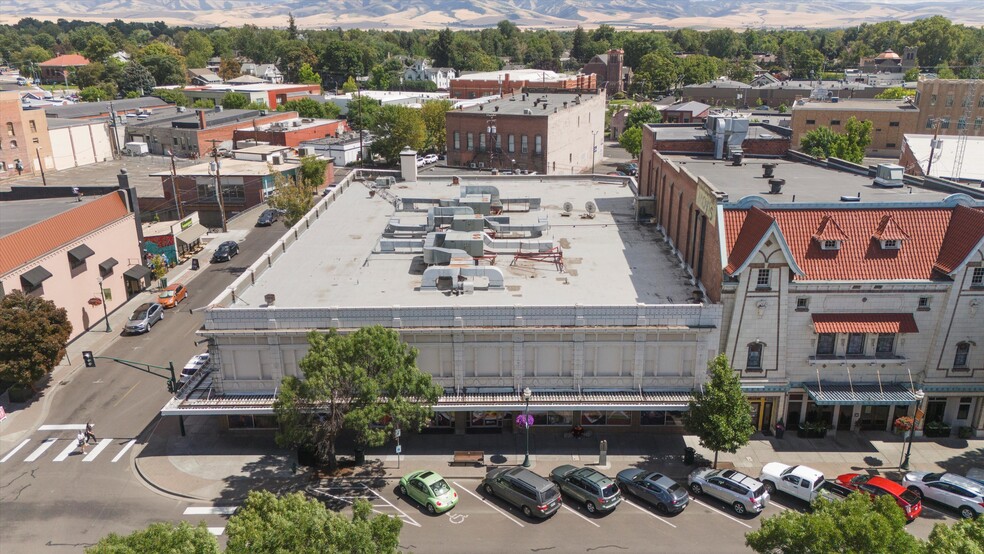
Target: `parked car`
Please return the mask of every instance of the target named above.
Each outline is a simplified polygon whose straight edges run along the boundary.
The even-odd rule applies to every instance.
[[[412,499],[425,507],[430,514],[443,513],[453,508],[458,503],[458,496],[455,490],[437,473],[429,470],[422,470],[408,474],[400,479],[399,490],[402,495]]]
[[[234,241],[225,241],[218,246],[211,259],[212,263],[225,261],[229,261],[239,253],[238,243]]]
[[[178,389],[182,387],[203,368],[208,364],[210,354],[206,353],[202,353],[191,358],[186,364],[182,370],[178,383]]]
[[[16,78],[16,84],[19,86],[25,86],[28,84],[28,80],[24,77],[21,76]]]
[[[772,462],[764,466],[758,480],[762,481],[771,497],[777,490],[809,503],[820,497],[835,501],[845,499],[852,491],[836,482],[827,480],[820,471],[803,465],[790,466],[779,462]]]
[[[583,503],[590,514],[599,511],[613,511],[622,500],[621,492],[616,482],[605,475],[591,468],[580,468],[570,465],[560,465],[551,472],[551,478],[560,488],[562,492]]]
[[[522,511],[528,517],[547,518],[557,511],[562,504],[560,491],[556,484],[529,470],[521,467],[501,467],[488,472],[482,482],[483,489],[489,496],[496,496],[511,504]]]
[[[158,303],[144,303],[137,307],[132,314],[124,327],[124,331],[129,334],[145,333],[149,331],[156,322],[163,320],[164,316],[164,308]]]
[[[175,307],[183,300],[188,297],[187,289],[183,284],[177,283],[172,283],[158,294],[158,303],[165,308],[171,308]]]
[[[637,164],[630,162],[620,163],[616,165],[616,170],[630,176],[637,176],[638,168]]]
[[[623,470],[617,474],[616,480],[623,491],[630,492],[638,498],[653,506],[659,511],[666,513],[678,513],[684,510],[689,503],[690,498],[686,488],[669,478],[657,472],[649,472],[636,468]]]
[[[427,164],[426,163],[423,157],[419,156],[416,159],[416,165],[419,169],[420,168]]]
[[[984,512],[984,485],[966,477],[951,473],[909,472],[903,478],[902,485],[922,499],[930,499],[957,510],[962,518],[967,519],[977,517]]]
[[[873,498],[887,494],[893,496],[898,504],[903,510],[908,521],[912,521],[920,515],[922,508],[920,496],[899,484],[882,477],[853,473],[839,475],[836,480],[842,485],[851,489],[867,493]]]
[[[270,226],[275,222],[279,220],[280,214],[279,210],[273,209],[267,209],[262,212],[258,218],[256,224],[257,227]]]
[[[690,491],[695,497],[705,493],[720,500],[730,504],[735,513],[743,515],[748,512],[761,513],[764,509],[770,497],[763,483],[749,476],[734,470],[715,470],[708,468],[699,468],[691,473],[688,477]]]
[[[973,467],[968,470],[966,476],[967,478],[977,482],[984,486],[984,468]]]
[[[435,154],[428,154],[423,157],[425,164],[429,164],[436,163],[438,160],[438,156]]]

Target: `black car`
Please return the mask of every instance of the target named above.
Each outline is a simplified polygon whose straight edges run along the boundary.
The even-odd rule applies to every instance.
[[[278,210],[274,209],[268,209],[263,211],[256,222],[256,226],[260,227],[273,225],[272,224],[279,220],[280,214]]]
[[[212,263],[225,261],[229,261],[239,253],[239,249],[238,244],[234,241],[227,241],[222,243],[221,243],[214,253],[211,259]]]

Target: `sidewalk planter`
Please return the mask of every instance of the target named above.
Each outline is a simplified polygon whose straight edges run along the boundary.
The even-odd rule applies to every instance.
[[[973,432],[973,428],[968,426],[961,426],[958,430],[958,437],[962,439],[967,439],[972,438],[974,434]]]
[[[825,438],[828,430],[824,423],[814,423],[808,422],[800,425],[796,435],[800,438]]]
[[[949,425],[939,422],[930,422],[924,428],[924,436],[930,438],[949,437],[951,433],[951,428]]]
[[[30,387],[14,385],[8,389],[8,394],[9,398],[12,403],[25,403],[33,399],[36,393]]]

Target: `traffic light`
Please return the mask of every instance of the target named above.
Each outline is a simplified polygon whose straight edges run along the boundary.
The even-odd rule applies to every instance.
[[[84,362],[84,367],[91,368],[96,366],[95,359],[93,355],[92,351],[82,351],[82,355]]]
[[[176,392],[176,384],[174,380],[168,378],[167,382],[167,386],[168,392],[172,394]]]

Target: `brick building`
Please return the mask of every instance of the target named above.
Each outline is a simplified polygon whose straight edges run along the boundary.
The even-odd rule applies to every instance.
[[[888,49],[873,57],[862,57],[860,60],[860,68],[863,73],[873,74],[880,73],[904,73],[910,69],[917,67],[917,47],[905,47],[901,56],[892,50]]]
[[[915,103],[919,110],[917,128],[911,131],[932,134],[937,126],[940,135],[957,135],[963,128],[969,136],[984,136],[984,80],[932,79],[918,81]]]
[[[246,96],[250,102],[263,102],[272,110],[276,109],[280,104],[296,98],[302,98],[311,95],[320,95],[322,91],[320,85],[297,84],[278,84],[265,82],[248,84],[235,84],[231,80],[230,83],[200,86],[191,86],[183,88],[182,92],[192,100],[205,99],[212,100],[218,105],[226,93],[233,92]]]
[[[90,61],[83,56],[78,54],[65,54],[40,63],[38,65],[41,71],[41,80],[45,83],[58,83],[67,84],[71,76],[71,72],[76,68],[89,65]]]
[[[216,146],[231,147],[236,129],[250,129],[258,125],[270,124],[275,122],[296,120],[298,116],[297,112],[272,112],[252,110],[224,110],[220,107],[210,110],[187,110],[181,107],[161,111],[145,119],[129,123],[126,128],[125,142],[143,142],[147,144],[151,154],[165,155],[171,150],[175,155],[194,157],[205,155],[213,148],[212,140],[217,140]]]
[[[710,110],[710,106],[704,103],[690,101],[692,102],[683,102],[661,107],[662,121],[666,123],[703,123],[709,114]]]
[[[918,176],[928,176],[967,183],[975,187],[984,186],[984,137],[967,137],[962,145],[958,140],[951,138],[938,140],[935,145],[931,134],[905,134],[903,142],[902,152],[898,164],[905,168],[906,173]]]
[[[19,93],[12,92],[0,92],[0,144],[0,180],[25,174],[32,175],[44,169],[50,169],[54,166],[46,116],[43,110],[22,110]]]
[[[544,174],[572,174],[591,170],[593,162],[602,159],[595,149],[600,148],[604,141],[605,97],[604,92],[579,94],[517,94],[485,104],[449,111],[446,115],[448,166],[526,170]]]
[[[593,74],[566,75],[546,70],[520,69],[464,74],[450,81],[450,98],[455,99],[469,99],[495,95],[508,95],[525,91],[550,92],[593,92],[598,86],[598,77]]]
[[[301,142],[329,137],[334,137],[349,130],[345,120],[336,120],[305,118],[294,118],[235,130],[233,134],[233,142],[250,141],[258,143],[295,148],[299,147]]]
[[[631,70],[623,65],[624,53],[623,49],[610,49],[607,53],[595,55],[582,69],[581,73],[588,75],[593,74],[597,76],[597,85],[605,88],[608,95],[626,91],[631,83]]]
[[[799,149],[800,140],[808,132],[821,127],[826,127],[837,133],[844,132],[844,126],[852,116],[861,121],[868,120],[872,122],[872,140],[866,151],[867,155],[898,157],[901,151],[904,134],[914,132],[917,128],[919,116],[919,109],[909,101],[865,99],[851,99],[837,102],[808,102],[794,105],[792,109],[791,123],[793,149]]]

